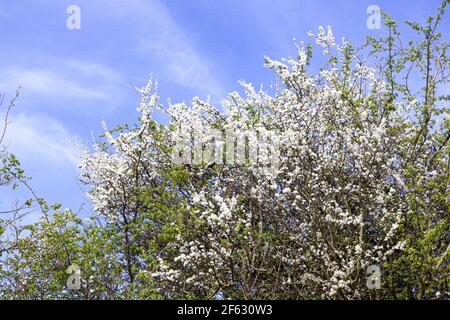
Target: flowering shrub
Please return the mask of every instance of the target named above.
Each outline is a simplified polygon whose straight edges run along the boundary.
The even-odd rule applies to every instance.
[[[68,212],[51,214],[49,222],[80,228],[70,233],[70,264],[76,262],[89,277],[82,280],[83,290],[72,294],[87,298],[213,298],[217,293],[226,298],[253,299],[298,299],[449,298],[450,268],[449,260],[450,200],[450,126],[448,100],[445,90],[449,77],[448,42],[442,41],[438,28],[446,6],[445,0],[434,17],[429,18],[425,26],[407,22],[423,39],[402,47],[396,23],[385,14],[385,25],[390,35],[379,39],[369,38],[363,48],[355,48],[348,40],[336,41],[330,28],[310,34],[316,46],[297,44],[297,57],[278,61],[266,56],[265,65],[278,77],[274,92],[255,89],[251,84],[242,82],[243,94],[232,91],[219,107],[195,97],[190,106],[183,103],[162,106],[157,95],[156,83],[152,81],[140,90],[139,123],[135,127],[123,126],[105,130],[104,141],[85,151],[81,165],[82,179],[88,186],[95,215],[85,227]],[[327,62],[316,73],[311,65],[312,51],[320,49]],[[169,115],[169,122],[161,125],[152,117],[156,111]],[[372,270],[380,270],[379,286],[370,285]],[[268,133],[267,148],[253,142]],[[227,139],[229,132],[253,133]],[[424,83],[419,86],[409,86],[411,77]]]
[[[330,28],[310,35],[328,61],[317,75],[308,72],[313,47],[298,44],[297,58],[279,61],[266,57],[265,66],[273,70],[280,82],[273,95],[243,82],[244,96],[232,91],[220,109],[195,97],[191,106],[175,104],[165,108],[158,103],[157,93],[151,90],[152,81],[142,91],[140,125],[130,130],[105,131],[113,151],[101,150],[85,154],[83,165],[92,188],[90,194],[97,211],[113,221],[123,216],[123,209],[137,216],[147,211],[133,194],[154,189],[162,183],[171,194],[170,201],[184,208],[161,224],[156,238],[164,237],[164,247],[151,253],[152,267],[135,272],[162,295],[182,297],[213,297],[218,291],[231,298],[356,298],[383,297],[384,290],[371,290],[367,285],[367,269],[374,265],[385,271],[385,277],[399,297],[412,295],[423,285],[429,288],[416,296],[448,295],[448,257],[449,197],[448,186],[449,136],[448,105],[441,103],[446,97],[439,97],[440,88],[448,79],[448,60],[445,41],[430,52],[426,43],[437,44],[440,36],[435,31],[446,4],[425,27],[412,26],[425,37],[425,42],[392,53],[399,35],[395,24],[387,15],[385,20],[391,36],[379,40],[367,39],[372,49],[365,59],[347,40],[337,43]],[[223,142],[223,133],[242,131],[260,132],[262,130],[278,132],[272,143],[277,146],[278,162],[271,170],[262,170],[261,163],[248,161],[250,153],[260,151],[247,138],[237,150],[234,140]],[[396,268],[408,258],[418,263],[416,254],[425,254],[432,266],[432,286],[422,283],[423,268],[407,289],[401,288],[398,281],[406,281]],[[434,78],[425,77],[423,91],[415,93],[399,80],[404,74],[407,63],[420,73],[434,72]],[[222,154],[213,158],[204,156],[209,144],[219,142],[222,150],[240,153],[241,163],[221,161]],[[170,115],[170,124],[158,126],[151,116],[155,109]],[[185,166],[173,161],[173,155],[180,156],[179,144],[184,143],[184,157],[199,160]],[[421,248],[429,251],[420,253],[415,251],[416,241],[425,241]],[[165,235],[167,223],[170,227],[170,236]],[[381,68],[373,61],[382,62]]]

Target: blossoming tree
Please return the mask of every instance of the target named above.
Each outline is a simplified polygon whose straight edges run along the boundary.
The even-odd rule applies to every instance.
[[[145,230],[147,240],[159,245],[150,252],[134,252],[135,270],[130,272],[130,281],[136,275],[144,284],[169,297],[213,297],[218,291],[230,298],[372,298],[393,295],[397,297],[425,297],[448,295],[449,163],[449,142],[448,97],[441,94],[448,81],[448,45],[437,30],[446,6],[444,1],[435,17],[430,17],[425,26],[407,22],[424,39],[402,48],[396,23],[385,14],[385,25],[390,35],[380,39],[369,38],[365,48],[355,48],[349,41],[336,42],[331,29],[310,35],[328,61],[316,75],[308,71],[312,53],[311,45],[298,44],[297,57],[279,61],[266,57],[265,66],[273,70],[280,82],[273,95],[243,82],[244,95],[232,92],[219,108],[196,97],[190,106],[179,104],[162,107],[150,84],[141,90],[140,125],[132,129],[106,130],[107,144],[112,150],[98,149],[84,157],[85,177],[92,187],[90,195],[98,213],[124,228],[125,257],[142,230],[142,226],[128,227],[131,222],[149,219],[152,231]],[[252,132],[275,131],[280,163],[272,170],[261,170],[261,163],[246,161],[254,149],[248,138],[239,152],[244,155],[241,162],[228,163],[205,157],[207,143],[215,143],[222,134],[230,130]],[[187,144],[196,139],[197,156],[189,154],[188,159],[197,158],[197,162],[185,165],[173,161],[173,153],[180,141]],[[368,283],[368,271],[375,267],[382,270],[384,289],[374,290]],[[170,124],[160,126],[151,118],[155,109],[170,115]],[[408,86],[408,79],[423,76],[423,87]],[[223,150],[235,150],[236,141],[226,141]],[[137,268],[144,256],[147,260],[147,268]],[[404,266],[416,268],[412,275]],[[409,287],[399,286],[403,280]]]
[[[140,89],[139,121],[136,126],[105,127],[104,140],[83,153],[82,179],[88,186],[94,214],[85,225],[70,211],[57,211],[20,236],[23,242],[55,247],[38,255],[18,246],[7,270],[20,270],[23,258],[37,270],[47,270],[44,261],[51,258],[62,266],[76,263],[83,270],[80,291],[62,291],[62,272],[48,271],[55,277],[45,284],[45,297],[120,298],[213,298],[217,295],[234,299],[318,299],[449,298],[450,258],[450,126],[447,87],[449,78],[448,44],[438,30],[448,2],[443,1],[435,16],[429,18],[424,26],[408,21],[420,40],[412,40],[405,46],[396,24],[388,15],[383,15],[388,36],[377,39],[369,37],[365,46],[355,47],[347,40],[335,41],[331,28],[310,34],[314,45],[297,43],[297,57],[278,61],[266,56],[264,65],[273,71],[277,79],[275,90],[258,89],[242,81],[243,93],[231,92],[219,107],[195,97],[190,105],[181,103],[164,106],[158,100],[156,81]],[[312,53],[320,49],[326,61],[317,72],[312,65]],[[154,118],[155,111],[168,114],[169,122],[161,125]],[[28,289],[32,284],[40,283],[37,276],[26,281]],[[255,143],[266,133],[265,146]],[[15,293],[7,287],[0,292],[11,296]],[[58,228],[58,234],[39,231]],[[38,295],[38,290],[31,290],[26,296]],[[18,283],[14,290],[22,290]]]

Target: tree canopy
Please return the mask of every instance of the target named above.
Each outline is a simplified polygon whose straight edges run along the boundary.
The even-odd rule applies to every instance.
[[[30,191],[30,200],[0,215],[0,299],[213,299],[218,295],[231,299],[450,299],[450,169],[449,46],[439,28],[449,1],[443,1],[437,12],[422,25],[415,22],[406,22],[417,34],[417,39],[404,39],[395,21],[387,14],[383,14],[387,35],[379,38],[368,37],[366,43],[357,47],[348,40],[336,41],[330,28],[311,35],[311,43],[297,43],[297,57],[279,61],[265,56],[264,63],[276,76],[277,86],[272,90],[255,89],[251,84],[242,82],[243,93],[231,92],[219,107],[195,97],[191,103],[160,104],[154,80],[140,90],[137,125],[120,125],[112,129],[105,128],[102,142],[85,149],[80,167],[82,181],[88,186],[94,212],[84,220],[75,211],[48,204],[34,192],[17,159],[5,149],[1,149],[0,188],[23,186]],[[21,215],[34,206],[40,211],[40,220],[31,224],[20,223]],[[318,52],[326,61],[316,72],[311,63]],[[168,115],[169,123],[158,123],[154,118],[155,111]],[[79,276],[77,286],[68,285],[72,276]],[[5,129],[9,112],[15,104],[15,98],[7,110]]]

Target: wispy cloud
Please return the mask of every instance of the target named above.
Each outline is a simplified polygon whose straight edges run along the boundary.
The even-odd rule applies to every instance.
[[[43,66],[28,67],[15,65],[6,67],[0,71],[0,87],[3,92],[12,92],[20,85],[24,100],[31,100],[35,102],[46,100],[53,104],[58,103],[60,107],[67,106],[67,110],[71,110],[74,102],[78,103],[83,102],[97,103],[102,102],[112,102],[107,104],[112,109],[120,100],[121,91],[118,87],[121,83],[121,76],[108,67],[103,65],[80,60],[68,59],[55,59],[51,67]]]
[[[140,50],[151,52],[160,59],[164,61],[164,72],[166,77],[170,77],[170,80],[180,85],[199,90],[202,92],[217,96],[223,95],[224,91],[219,83],[214,76],[215,73],[208,64],[206,60],[198,55],[193,48],[187,45],[180,48],[180,44],[176,44],[164,37],[164,40],[156,42],[146,42],[142,39]]]
[[[225,93],[219,77],[219,68],[214,66],[214,62],[202,53],[192,40],[192,35],[188,34],[177,22],[168,9],[161,1],[153,0],[129,0],[125,6],[121,0],[106,1],[109,11],[105,14],[114,15],[121,20],[125,16],[132,16],[134,21],[133,28],[133,37],[137,38],[136,51],[140,56],[148,57],[149,61],[158,61],[159,71],[164,78],[177,84],[206,93],[219,96]],[[104,0],[99,3],[106,3]]]
[[[18,67],[12,67],[7,69],[1,78],[8,79],[10,86],[20,86],[27,92],[40,95],[46,95],[59,96],[63,95],[67,98],[88,99],[105,99],[106,95],[102,92],[88,87],[73,80],[68,79],[62,74],[50,69],[25,69]]]
[[[81,186],[77,183],[78,167],[81,157],[82,144],[81,140],[66,129],[62,123],[53,118],[42,115],[32,115],[18,114],[11,119],[6,138],[6,146],[9,151],[17,156],[26,175],[32,177],[31,185],[38,195],[45,198],[50,203],[57,202],[73,208],[78,208],[85,199]],[[3,192],[0,201],[0,206],[8,208],[18,201],[20,203],[31,196],[26,189],[20,188],[14,192]],[[29,214],[27,222],[32,222],[38,216]]]
[[[67,129],[59,122],[51,118],[41,115],[35,115],[31,116],[23,114],[19,114],[13,118],[7,132],[6,140],[6,144],[9,151],[17,155],[19,159],[32,160],[35,162],[41,162],[45,163],[47,168],[68,164],[72,167],[76,167],[79,162],[80,149],[77,145],[78,138],[69,133]]]
[[[90,76],[95,76],[105,81],[112,82],[116,82],[122,80],[122,77],[120,76],[113,70],[109,67],[105,65],[84,61],[73,59],[68,59],[66,62],[67,66],[68,66],[80,71],[82,74]]]

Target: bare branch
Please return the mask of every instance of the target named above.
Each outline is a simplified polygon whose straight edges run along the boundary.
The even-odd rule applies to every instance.
[[[0,140],[0,145],[1,145],[5,137],[8,124],[9,124],[8,120],[12,109],[15,105],[18,98],[20,94],[20,87],[16,90],[16,94],[15,95],[8,106],[6,110],[6,113],[4,119],[4,125],[1,133]],[[0,98],[0,107],[2,104],[4,99],[4,95],[3,94]]]

